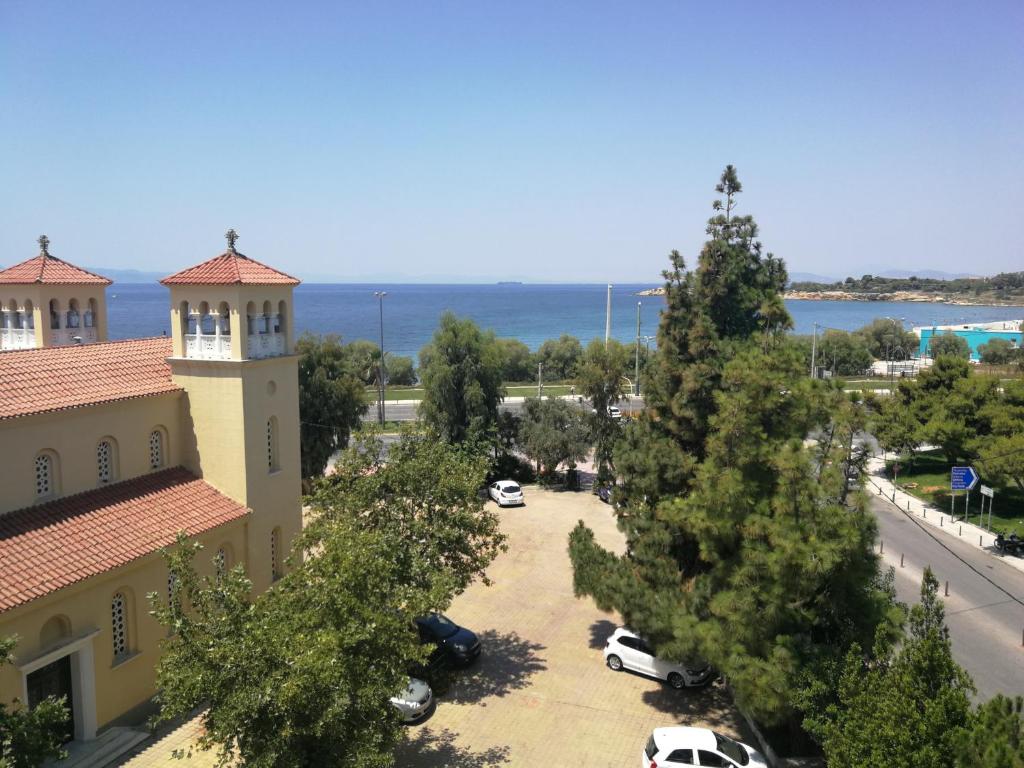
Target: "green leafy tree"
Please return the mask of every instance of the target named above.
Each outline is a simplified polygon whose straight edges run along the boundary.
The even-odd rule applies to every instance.
[[[366,386],[377,386],[380,374],[380,348],[376,343],[365,340],[355,340],[345,346],[348,369]]]
[[[966,339],[947,330],[945,333],[932,336],[929,341],[929,354],[934,358],[949,356],[966,360],[970,358],[970,347]]]
[[[974,690],[968,675],[953,660],[941,601],[938,596],[938,583],[930,569],[926,569],[921,588],[921,602],[910,609],[908,635],[902,644],[878,649],[873,659],[865,657],[858,646],[850,648],[838,686],[838,700],[809,715],[804,724],[820,740],[830,768],[888,768],[897,764],[918,768],[948,768],[956,755],[961,732],[970,720],[969,696]]]
[[[793,723],[800,717],[793,702],[800,675],[839,659],[853,642],[870,643],[878,627],[891,620],[890,596],[878,587],[873,522],[856,497],[852,512],[842,501],[846,479],[840,469],[850,434],[863,416],[843,394],[809,379],[803,361],[781,333],[790,323],[779,307],[787,276],[781,262],[762,252],[753,218],[734,214],[740,185],[733,168],[727,168],[717,189],[726,197],[717,204],[696,269],[688,272],[679,253],[672,253],[654,371],[646,393],[647,411],[615,447],[616,470],[622,475],[620,523],[627,536],[627,555],[619,556],[600,548],[582,522],[571,534],[569,547],[576,594],[592,596],[600,607],[618,610],[628,624],[646,636],[662,657],[685,662],[699,656],[716,665],[729,679],[739,704],[765,724]],[[802,442],[813,427],[833,422],[832,409],[849,422],[835,429],[834,446],[813,455]]]
[[[1000,338],[993,338],[988,342],[979,346],[978,350],[981,362],[986,364],[997,365],[1006,365],[1015,361],[1019,355],[1019,351],[1010,341]]]
[[[535,379],[537,372],[534,356],[527,345],[517,339],[501,338],[496,341],[501,355],[503,380],[507,382],[523,382]]]
[[[543,474],[550,477],[560,464],[566,463],[569,469],[575,468],[576,463],[585,459],[590,451],[590,432],[585,415],[579,408],[561,399],[546,399],[530,398],[525,401],[519,437],[519,442],[525,454],[536,462]]]
[[[908,407],[894,396],[880,401],[877,414],[872,423],[873,433],[884,450],[899,455],[906,455],[911,463],[921,443],[922,426]]]
[[[461,446],[451,446],[409,430],[390,448],[386,464],[380,460],[382,445],[372,434],[346,452],[336,474],[320,480],[311,500],[310,519],[290,560],[291,569],[268,590],[255,598],[240,566],[221,577],[199,577],[192,563],[199,546],[182,538],[166,558],[175,584],[171,597],[149,595],[154,615],[171,630],[158,669],[160,720],[169,720],[204,704],[202,746],[217,748],[223,765],[237,760],[246,765],[271,767],[348,766],[371,768],[391,766],[401,726],[388,700],[405,685],[410,664],[423,661],[427,651],[413,630],[413,619],[431,610],[444,610],[455,595],[483,573],[504,542],[497,520],[478,496],[487,461]]]
[[[417,380],[413,361],[411,357],[385,354],[387,381],[390,384],[404,386],[410,386],[416,384]]]
[[[354,372],[350,353],[337,336],[319,337],[304,333],[296,343],[296,353],[300,356],[298,364],[301,453],[302,477],[307,480],[322,475],[332,454],[346,447],[351,432],[358,427],[367,409],[363,384]]]
[[[866,369],[871,368],[872,356],[864,337],[859,335],[836,330],[827,330],[818,341],[816,364],[832,371],[834,375],[845,376],[862,375]]]
[[[595,338],[586,348],[577,367],[577,385],[580,393],[590,400],[593,410],[591,417],[591,430],[595,447],[595,458],[599,483],[611,479],[615,443],[620,437],[619,423],[609,414],[609,408],[620,400],[626,391],[627,382],[625,376],[629,363],[627,349],[620,343],[614,340],[604,342]]]
[[[69,712],[64,699],[50,697],[30,709],[15,699],[13,706],[0,703],[0,768],[39,768],[47,758],[60,759],[67,755],[61,745],[69,735]],[[17,642],[17,637],[0,637],[0,666],[13,663],[13,650]]]
[[[450,312],[442,314],[439,327],[432,340],[420,353],[420,375],[425,393],[419,409],[420,417],[442,439],[449,442],[486,442],[492,439],[498,417],[498,406],[506,394],[502,382],[502,357],[493,333],[481,331],[472,320],[458,318]]]
[[[546,381],[562,381],[571,379],[576,376],[576,368],[583,352],[582,346],[578,339],[568,334],[563,334],[557,339],[551,339],[544,341],[536,354],[536,361],[543,364],[543,375]]]
[[[855,331],[854,335],[859,336],[863,339],[871,356],[879,360],[904,360],[913,356],[919,348],[919,341],[914,333],[904,330],[901,323],[895,320],[883,318],[877,318],[869,324]]]
[[[972,715],[970,725],[961,732],[955,755],[955,768],[1024,768],[1024,719],[1022,713],[1024,698],[1017,696],[1011,699],[1001,694],[979,706]]]

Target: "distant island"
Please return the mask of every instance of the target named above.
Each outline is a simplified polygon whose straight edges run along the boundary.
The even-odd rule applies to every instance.
[[[498,281],[496,285],[524,285],[523,281]]]
[[[946,303],[965,305],[1024,305],[1024,271],[997,274],[993,277],[942,279],[915,277],[899,278],[865,275],[860,278],[849,277],[836,283],[793,282],[785,295],[785,299],[802,300],[883,301]]]

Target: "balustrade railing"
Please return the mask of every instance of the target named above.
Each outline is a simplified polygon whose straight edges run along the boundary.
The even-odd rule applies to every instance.
[[[31,328],[2,328],[0,331],[0,348],[7,350],[28,349],[35,347],[35,330]]]
[[[222,336],[199,334],[186,334],[185,339],[185,357],[197,359],[212,359],[225,360],[231,358],[231,336]]]
[[[247,357],[250,359],[258,359],[283,355],[285,352],[285,336],[281,333],[265,333],[261,334],[249,334],[247,340]]]

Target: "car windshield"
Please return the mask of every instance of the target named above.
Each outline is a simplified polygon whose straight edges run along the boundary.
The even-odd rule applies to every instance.
[[[645,749],[645,753],[648,759],[653,760],[658,752],[658,748],[654,737],[653,732],[648,741]]]
[[[445,616],[440,614],[432,614],[424,619],[424,622],[435,637],[443,639],[449,637],[457,632],[460,627]]]
[[[519,486],[514,484],[509,484],[502,487],[503,492],[507,494],[513,494],[517,493],[521,490]]]
[[[749,761],[749,756],[746,750],[737,742],[725,736],[715,733],[716,743],[718,751],[725,755],[740,765],[747,765]]]

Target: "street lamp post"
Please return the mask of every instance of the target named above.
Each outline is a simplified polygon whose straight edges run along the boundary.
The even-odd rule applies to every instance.
[[[645,365],[649,364],[649,353],[650,341],[656,339],[656,336],[647,335],[642,337],[645,343]],[[638,396],[641,390],[640,386],[639,371],[637,374],[637,388]]]
[[[385,393],[384,370],[384,345],[383,322],[383,298],[388,294],[384,291],[375,291],[374,296],[378,298],[379,302],[380,355],[378,363],[378,405],[379,423],[383,427],[385,423]]]
[[[640,369],[639,356],[640,334],[641,322],[641,308],[642,302],[638,301],[637,306],[636,333],[635,356],[635,374],[634,395],[637,396],[640,394],[639,383],[639,373]]]
[[[606,350],[609,342],[611,327],[611,296],[612,284],[608,284],[607,287],[606,310],[606,320],[605,337],[604,341]]]

